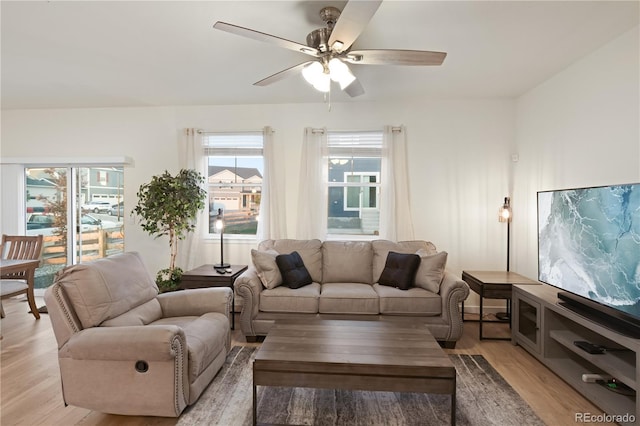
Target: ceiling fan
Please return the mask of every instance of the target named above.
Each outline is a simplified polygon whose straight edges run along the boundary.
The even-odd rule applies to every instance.
[[[353,98],[364,93],[364,89],[347,64],[437,66],[442,64],[446,56],[445,52],[387,49],[351,50],[353,44],[376,12],[383,0],[374,1],[350,0],[341,11],[334,7],[323,7],[319,13],[327,27],[316,29],[307,35],[306,45],[254,30],[219,21],[214,24],[213,28],[245,37],[273,44],[311,56],[313,59],[293,66],[254,83],[258,86],[265,86],[281,80],[301,71],[304,78],[318,90],[329,93],[332,80],[338,83],[343,91]]]

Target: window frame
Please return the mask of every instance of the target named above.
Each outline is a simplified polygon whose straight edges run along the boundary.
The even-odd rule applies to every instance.
[[[377,229],[371,233],[362,233],[334,232],[337,228],[329,226],[331,197],[331,188],[345,188],[342,195],[343,201],[342,211],[347,212],[361,212],[365,210],[377,210],[379,214],[381,208],[380,201],[380,195],[382,186],[383,142],[384,135],[382,130],[355,131],[335,131],[327,130],[327,160],[324,165],[327,169],[325,184],[329,195],[327,202],[327,228],[326,233],[327,239],[345,239],[343,238],[370,240],[378,238],[380,224],[378,219]],[[343,182],[332,181],[329,170],[332,164],[344,165],[344,163],[332,163],[332,160],[341,160],[346,158],[352,162],[358,159],[375,159],[379,165],[379,169],[375,171],[371,170],[352,170],[343,172]],[[360,207],[348,207],[348,188],[375,188],[376,194],[375,207],[362,206],[362,195],[359,201]],[[347,176],[360,175],[360,182],[347,182]],[[376,176],[376,182],[362,182],[362,176]],[[349,227],[344,229],[348,231]],[[360,214],[358,218],[362,218]]]
[[[236,132],[203,132],[202,140],[205,161],[207,193],[206,224],[203,228],[205,239],[219,239],[219,233],[215,231],[212,220],[216,214],[216,202],[219,206],[225,202],[237,202],[239,210],[228,209],[229,212],[243,211],[247,205],[255,201],[247,201],[246,195],[257,194],[261,202],[263,192],[264,174],[264,135],[262,131],[240,131]],[[246,181],[254,176],[237,180],[240,175],[235,174],[236,181],[228,181],[210,182],[210,167],[216,166],[210,162],[215,158],[236,159],[240,158],[260,160],[261,165],[255,168],[260,175],[260,182]],[[234,233],[224,230],[224,238],[231,240],[255,240],[257,236],[257,228],[255,233],[244,234],[240,233]],[[250,217],[256,216],[256,223],[259,214],[260,204],[255,209],[247,207]],[[236,165],[232,167],[244,168],[246,167]],[[222,205],[223,210],[226,214],[227,209]],[[243,188],[250,188],[244,192]],[[232,191],[237,187],[238,191]]]
[[[344,172],[344,185],[331,185],[336,183],[329,182],[329,187],[345,187],[344,196],[344,211],[358,211],[361,209],[370,209],[372,208],[380,210],[379,201],[380,203],[380,172]],[[362,198],[359,198],[359,207],[350,207],[348,201],[348,188],[376,188],[375,207],[367,206],[362,206]],[[375,182],[366,182],[362,181],[356,182],[348,182],[347,180],[348,176],[359,176],[360,178],[373,176],[377,178]]]

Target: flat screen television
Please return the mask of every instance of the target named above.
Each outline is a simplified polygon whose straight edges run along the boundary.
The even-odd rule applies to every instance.
[[[538,226],[538,280],[561,289],[558,295],[562,304],[608,327],[633,337],[640,337],[640,183],[537,192]]]

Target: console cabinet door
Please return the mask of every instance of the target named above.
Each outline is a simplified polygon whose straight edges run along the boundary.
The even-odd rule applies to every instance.
[[[513,342],[527,348],[531,351],[540,356],[542,354],[541,333],[541,305],[537,302],[521,294],[514,287],[513,296],[514,312],[513,333]]]

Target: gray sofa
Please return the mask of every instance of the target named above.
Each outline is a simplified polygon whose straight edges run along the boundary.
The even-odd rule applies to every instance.
[[[295,321],[310,318],[379,320],[420,321],[427,325],[433,335],[443,346],[453,347],[462,334],[462,319],[459,305],[469,294],[469,285],[445,269],[447,252],[438,252],[432,243],[425,241],[392,242],[387,240],[365,241],[282,240],[263,240],[256,250],[252,250],[253,264],[235,282],[236,293],[243,298],[243,306],[240,317],[240,325],[247,341],[255,341],[258,336],[266,336],[275,320]],[[401,253],[417,253],[421,259],[414,286],[406,290],[378,284],[390,251]],[[312,279],[312,283],[296,289],[277,284],[283,280],[274,261],[277,254],[287,254],[295,251],[299,253]]]

